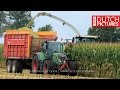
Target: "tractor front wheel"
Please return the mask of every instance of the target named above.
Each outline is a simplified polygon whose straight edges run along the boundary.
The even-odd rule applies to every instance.
[[[51,74],[55,73],[54,65],[52,60],[45,60],[43,66],[43,74]]]
[[[49,62],[50,64],[50,60],[45,60],[43,66],[43,74],[50,74],[51,70],[50,72],[51,69],[50,68]]]
[[[68,75],[71,76],[76,76],[78,71],[78,66],[77,62],[73,61],[68,61],[68,65],[70,69]]]

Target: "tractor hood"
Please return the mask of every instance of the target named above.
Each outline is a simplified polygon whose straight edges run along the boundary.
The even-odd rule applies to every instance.
[[[69,60],[65,54],[59,53],[57,54],[58,58],[59,59],[63,62],[64,61]]]
[[[67,56],[61,53],[57,53],[59,59],[62,60],[66,60],[67,58]]]
[[[52,60],[57,64],[59,65],[63,63],[64,61],[68,60],[67,56],[61,53],[54,53],[53,56]]]

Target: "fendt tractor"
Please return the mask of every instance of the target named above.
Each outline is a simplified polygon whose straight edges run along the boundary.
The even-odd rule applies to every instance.
[[[35,16],[26,27],[21,28],[17,30],[6,30],[6,32],[4,36],[4,56],[6,60],[7,72],[10,73],[22,73],[23,69],[29,69],[31,74],[32,73],[37,74],[37,73],[44,74],[63,74],[73,76],[77,75],[78,65],[76,61],[71,59],[67,57],[67,55],[64,51],[64,44],[60,42],[56,41],[57,40],[57,36],[56,33],[51,36],[50,33],[54,33],[55,32],[48,31],[48,35],[47,37],[46,34],[47,32],[41,31],[42,34],[39,33],[41,32],[34,32],[29,28],[28,28],[31,24],[31,23],[35,18],[36,16]],[[44,12],[43,13],[39,13],[37,16],[44,15],[42,16],[47,15],[51,16],[51,15]]]
[[[47,41],[43,43],[42,46],[41,50],[40,52],[36,52],[33,57],[32,64],[32,73],[41,73],[48,74],[46,73],[54,74],[52,73],[56,74],[58,73],[61,74],[76,75],[77,75],[78,66],[76,62],[73,60],[68,59],[66,54],[64,52],[63,43],[55,41]]]

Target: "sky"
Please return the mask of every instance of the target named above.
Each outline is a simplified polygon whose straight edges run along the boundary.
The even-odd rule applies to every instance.
[[[87,35],[88,31],[88,28],[91,27],[92,27],[92,15],[120,15],[120,11],[32,11],[31,14],[33,18],[36,14],[37,16],[37,13],[42,12],[46,12],[56,16],[66,21],[74,26],[79,32],[81,36],[86,35]],[[66,39],[70,39],[75,36],[76,36],[76,34],[71,28],[66,25],[63,26],[63,24],[57,20],[46,16],[41,16],[39,17],[38,17],[34,20],[35,24],[35,28],[34,26],[33,31],[38,31],[38,28],[41,27],[45,26],[47,24],[51,24],[52,28],[53,26],[54,31],[57,31],[58,37],[58,41],[62,40],[61,39],[61,38]],[[3,39],[0,39],[0,43],[3,43]]]
[[[66,21],[74,26],[79,32],[81,36],[87,35],[88,32],[88,28],[91,27],[92,27],[92,15],[120,15],[120,11],[32,11],[32,14],[31,14],[33,18],[38,12],[46,12],[56,16]],[[49,17],[47,16],[39,16],[41,17],[37,17],[34,21],[35,21],[35,26],[34,31],[37,31],[39,27],[45,26],[47,24],[51,24],[51,26],[55,29],[53,30],[57,31],[58,37],[58,41],[62,40],[61,39],[61,38],[66,39],[71,39],[72,37],[76,36],[76,34],[71,28],[66,25],[63,26],[63,24],[57,20]]]

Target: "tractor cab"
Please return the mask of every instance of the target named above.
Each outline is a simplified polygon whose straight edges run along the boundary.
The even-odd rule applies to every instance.
[[[44,51],[45,51],[47,55],[46,54],[47,58],[52,58],[53,53],[64,53],[63,44],[61,42],[53,41],[47,41],[43,43],[42,47]]]

